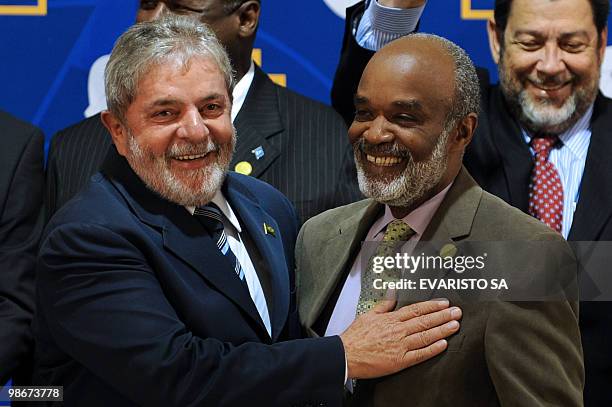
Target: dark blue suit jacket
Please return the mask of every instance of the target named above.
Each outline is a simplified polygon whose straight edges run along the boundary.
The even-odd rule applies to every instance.
[[[183,207],[162,199],[148,189],[113,147],[100,173],[94,176],[89,186],[54,216],[44,233],[39,256],[37,298],[40,312],[35,323],[38,346],[37,378],[40,383],[64,386],[66,405],[130,405],[169,406],[274,405],[339,404],[342,396],[344,368],[343,348],[339,337],[286,341],[300,336],[296,312],[293,251],[297,230],[295,211],[288,200],[274,188],[253,178],[230,173],[223,187],[223,192],[268,266],[272,296],[270,309],[272,338],[267,332],[250,297],[206,230]],[[274,228],[275,235],[264,233],[264,222]]]

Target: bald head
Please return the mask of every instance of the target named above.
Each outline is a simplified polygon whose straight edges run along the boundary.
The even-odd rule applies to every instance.
[[[387,66],[386,73],[403,76],[408,71],[417,71],[424,87],[439,100],[446,102],[442,105],[448,110],[446,125],[451,126],[463,117],[471,113],[479,113],[480,93],[478,78],[473,63],[465,51],[454,43],[442,37],[432,34],[416,33],[393,41],[376,53],[366,68],[361,80],[367,79],[366,71],[373,70],[369,75],[374,75],[383,66]]]

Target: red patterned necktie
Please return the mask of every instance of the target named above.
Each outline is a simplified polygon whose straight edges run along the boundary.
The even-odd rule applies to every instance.
[[[535,164],[533,169],[529,191],[529,203],[528,210],[530,214],[543,222],[554,230],[560,233],[562,229],[563,209],[563,188],[559,174],[554,165],[548,161],[549,155],[551,150],[558,141],[558,136],[548,136],[544,137],[537,137],[532,138],[530,146],[535,150]]]

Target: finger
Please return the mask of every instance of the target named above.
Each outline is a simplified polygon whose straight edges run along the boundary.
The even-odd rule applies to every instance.
[[[392,288],[385,290],[385,294],[384,299],[389,300],[397,300],[398,296],[398,291],[395,289],[390,289]]]
[[[441,310],[449,307],[449,301],[446,299],[438,299],[434,300],[430,300],[425,302],[421,302],[402,307],[395,312],[397,317],[402,321],[406,321],[410,319]]]
[[[460,327],[460,323],[454,320],[427,330],[417,332],[410,335],[405,338],[404,343],[407,350],[415,350],[420,348],[424,348],[442,339],[444,339],[457,332]]]
[[[406,368],[415,365],[432,358],[440,354],[446,349],[448,345],[446,340],[440,340],[426,347],[409,351],[405,353],[401,363],[403,364],[402,368]]]
[[[459,320],[463,314],[459,307],[453,307],[417,317],[404,322],[406,336],[419,332],[423,332],[436,327],[441,326],[453,320]]]
[[[396,305],[397,301],[394,297],[390,299],[384,299],[378,302],[373,308],[370,312],[373,312],[378,314],[385,313],[389,312],[394,310]]]

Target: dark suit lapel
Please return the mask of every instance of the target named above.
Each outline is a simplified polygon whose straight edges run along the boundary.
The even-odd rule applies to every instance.
[[[610,157],[612,146],[611,130],[612,126],[612,103],[599,93],[595,103],[591,125],[592,134],[581,184],[579,199],[568,240],[579,240],[584,241],[597,240],[601,231],[612,214],[612,161]]]
[[[280,113],[277,91],[274,84],[260,68],[256,66],[254,78],[243,105],[234,122],[238,140],[235,153],[230,168],[234,169],[236,164],[245,161],[251,164],[252,168],[251,176],[259,177],[279,155],[280,151],[270,142],[269,138],[282,132],[284,128]]]
[[[125,159],[118,155],[114,146],[109,152],[102,171],[109,176],[115,186],[141,221],[160,231],[164,248],[190,266],[208,282],[244,311],[256,324],[260,326],[263,334],[268,335],[266,330],[248,292],[235,274],[233,267],[217,248],[209,234],[201,224],[182,206],[166,201],[148,189],[140,179],[132,170]]]
[[[282,242],[281,231],[274,218],[260,207],[255,197],[238,182],[233,177],[230,172],[224,188],[224,192],[233,209],[241,220],[245,229],[257,247],[270,272],[273,304],[269,311],[272,328],[272,340],[276,341],[284,325],[288,314],[290,297],[289,286],[289,272]],[[274,229],[274,234],[264,232],[264,224]]]
[[[489,109],[491,129],[489,129],[492,141],[495,145],[501,159],[503,168],[503,174],[500,173],[484,187],[491,193],[502,198],[510,204],[526,212],[528,207],[528,191],[533,163],[533,159],[528,146],[524,141],[520,127],[511,115],[498,85],[492,91]]]
[[[259,314],[248,292],[235,273],[233,267],[217,248],[215,243],[207,232],[195,218],[182,206],[169,204],[166,213],[166,220],[162,231],[164,247],[191,266],[207,281],[243,310],[261,329],[263,333],[267,333]]]

